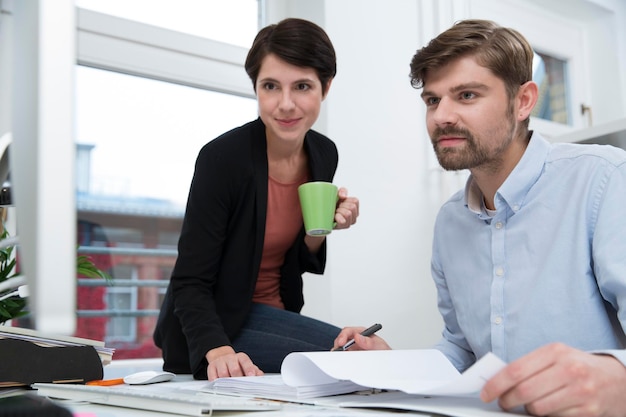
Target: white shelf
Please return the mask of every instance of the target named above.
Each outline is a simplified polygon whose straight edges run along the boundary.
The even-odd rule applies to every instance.
[[[608,144],[626,149],[626,118],[613,121],[560,135],[550,138],[550,142],[569,142],[592,143]]]

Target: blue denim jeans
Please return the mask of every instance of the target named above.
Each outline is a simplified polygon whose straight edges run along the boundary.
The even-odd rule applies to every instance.
[[[239,352],[245,352],[264,373],[278,373],[282,362],[287,354],[297,351],[329,351],[333,346],[333,342],[341,329],[327,323],[295,313],[261,304],[254,303],[252,307],[247,321],[237,336],[232,342],[234,349]]]

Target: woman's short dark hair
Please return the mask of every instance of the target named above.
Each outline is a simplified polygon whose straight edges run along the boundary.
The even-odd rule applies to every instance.
[[[507,93],[511,99],[515,96],[520,86],[528,81],[532,81],[532,71],[533,51],[527,40],[518,32],[513,29],[502,27],[492,21],[486,20],[470,19],[460,21],[447,30],[436,37],[426,46],[416,52],[412,59],[410,66],[411,85],[415,88],[423,87],[429,71],[439,68],[456,59],[463,56],[472,56],[476,58],[478,63],[488,69],[504,82]]]
[[[336,57],[334,48],[326,32],[316,24],[303,19],[293,18],[287,18],[278,23],[267,26],[258,33],[246,58],[245,69],[251,80],[256,92],[256,83],[263,59],[269,54],[273,54],[282,60],[295,66],[313,68],[316,72],[322,85],[323,93],[326,94],[328,88],[336,73]]]

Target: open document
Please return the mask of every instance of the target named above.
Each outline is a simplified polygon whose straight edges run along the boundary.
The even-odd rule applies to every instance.
[[[255,377],[242,377],[220,378],[209,383],[203,390],[211,392],[228,393],[286,400],[293,399],[297,400],[355,392],[366,389],[395,390],[410,394],[457,396],[464,396],[477,394],[488,379],[505,366],[504,362],[493,354],[487,354],[461,375],[440,351],[432,349],[413,350],[358,351],[334,352],[295,352],[288,355],[283,362],[280,375],[270,375]]]

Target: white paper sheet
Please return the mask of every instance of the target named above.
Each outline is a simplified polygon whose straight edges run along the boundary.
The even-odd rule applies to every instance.
[[[399,390],[412,394],[447,395],[468,395],[478,392],[489,378],[505,366],[504,362],[491,353],[486,355],[463,374],[460,374],[440,351],[432,349],[412,350],[365,351],[345,352],[296,352],[287,356],[282,364],[281,374],[286,385],[295,386],[325,384],[345,380],[349,380],[359,385],[373,388]]]

